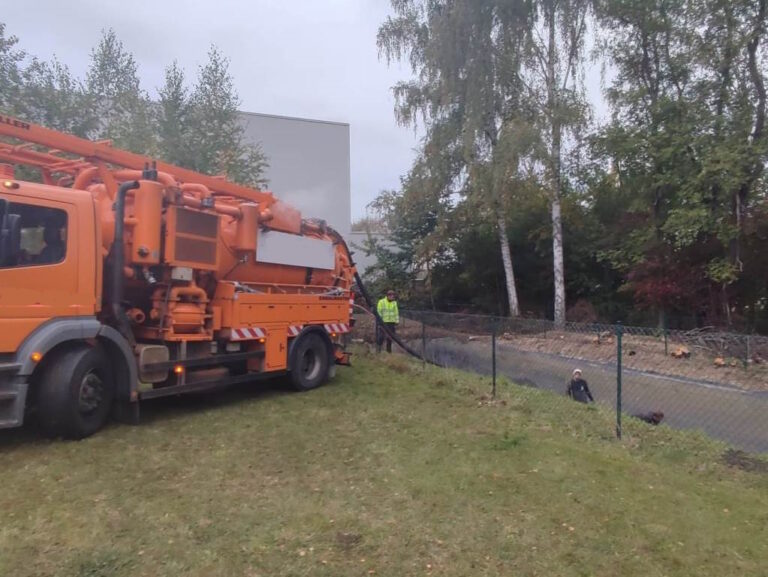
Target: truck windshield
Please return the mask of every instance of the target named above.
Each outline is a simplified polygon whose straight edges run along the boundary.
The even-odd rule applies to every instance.
[[[53,264],[64,261],[66,254],[67,224],[67,214],[63,210],[20,203],[9,203],[7,213],[21,216],[21,234],[20,249],[17,256],[13,261],[0,264],[0,268],[12,268]]]

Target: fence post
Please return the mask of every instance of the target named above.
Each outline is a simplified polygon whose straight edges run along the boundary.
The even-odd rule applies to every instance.
[[[495,399],[496,397],[496,335],[497,329],[495,320],[492,324],[492,398]]]
[[[750,355],[750,347],[751,335],[747,333],[746,340],[746,349],[744,359],[744,369],[747,370],[748,368],[749,361]]]
[[[422,348],[421,353],[422,351],[422,367],[424,371],[426,364],[426,359],[425,361],[426,353],[426,326],[425,321],[423,316],[422,318],[422,329],[421,334]]]
[[[619,321],[615,328],[615,332],[617,340],[617,388],[616,411],[616,434],[618,439],[622,439],[622,425],[621,421],[622,407],[622,344],[623,326]]]

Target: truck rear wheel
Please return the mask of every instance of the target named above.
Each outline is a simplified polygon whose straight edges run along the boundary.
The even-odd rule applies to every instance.
[[[102,428],[107,421],[114,398],[114,382],[113,375],[104,353],[100,348],[81,344],[63,351],[47,363],[38,385],[38,406],[40,425],[49,435],[71,439],[80,439],[90,436]]]
[[[322,337],[314,333],[309,333],[301,337],[293,354],[290,370],[293,387],[299,391],[306,391],[316,388],[321,385],[329,378],[330,357],[327,346]]]

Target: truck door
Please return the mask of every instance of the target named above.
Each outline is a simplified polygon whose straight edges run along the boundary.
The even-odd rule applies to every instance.
[[[20,223],[20,237],[13,242],[18,243],[4,262],[0,262],[0,352],[13,352],[33,330],[51,318],[84,315],[86,310],[79,301],[78,289],[77,218],[76,206],[70,204],[32,198],[3,195],[6,215],[17,215]]]

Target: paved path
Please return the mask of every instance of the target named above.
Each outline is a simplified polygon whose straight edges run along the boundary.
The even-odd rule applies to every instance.
[[[623,411],[630,414],[659,410],[665,413],[664,424],[683,429],[699,429],[740,449],[753,452],[768,452],[768,392],[749,392],[726,386],[626,369],[623,373]],[[589,362],[551,354],[523,351],[503,342],[497,344],[497,372],[515,382],[563,394],[573,368],[581,368],[597,401],[615,408],[616,396],[616,365]],[[479,341],[463,343],[453,337],[428,340],[426,356],[445,366],[465,369],[484,374],[491,374],[491,353],[489,341]],[[418,351],[421,347],[420,341],[416,346]]]

